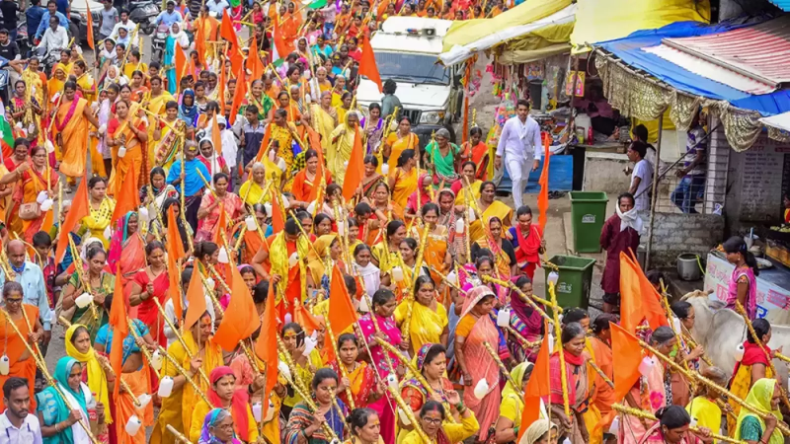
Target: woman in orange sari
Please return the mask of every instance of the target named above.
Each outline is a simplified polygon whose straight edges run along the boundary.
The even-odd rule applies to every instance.
[[[274,109],[283,109],[287,112],[286,122],[291,123],[295,125],[300,138],[303,138],[308,124],[307,120],[301,113],[297,102],[298,98],[292,98],[288,91],[280,91],[278,94],[276,108],[271,108],[269,116],[269,121],[274,121]]]
[[[486,233],[484,237],[474,242],[471,248],[472,261],[476,260],[482,249],[488,249],[494,254],[496,265],[496,274],[498,274],[498,279],[509,281],[510,277],[515,275],[518,269],[517,267],[515,250],[512,244],[509,240],[502,237],[503,229],[501,220],[495,216],[491,216],[485,222],[485,227]],[[504,299],[504,294],[499,296]]]
[[[54,134],[56,144],[62,153],[62,159],[60,164],[59,171],[71,179],[83,176],[86,165],[89,139],[88,122],[98,129],[100,125],[93,114],[86,100],[75,96],[77,85],[74,81],[66,81],[63,88],[64,94],[60,104],[55,111]]]
[[[146,259],[145,252],[146,244],[145,240],[139,231],[140,227],[138,214],[134,211],[130,211],[118,219],[115,230],[111,239],[110,246],[108,252],[108,263],[110,270],[117,271],[116,278],[122,279],[122,284],[125,290],[124,294],[128,295],[131,288],[127,286],[135,274],[146,267]]]
[[[113,148],[113,155],[114,163],[110,180],[108,186],[108,194],[120,196],[123,181],[131,180],[137,184],[137,188],[141,187],[141,169],[146,168],[144,164],[147,156],[145,145],[148,139],[146,124],[143,120],[130,114],[130,103],[122,98],[116,104],[116,116],[109,121],[107,129],[108,139],[107,144]]]
[[[408,200],[411,195],[417,188],[417,174],[415,154],[415,150],[409,149],[402,152],[398,160],[398,167],[390,171],[388,186],[392,192],[392,202],[401,208],[405,208]]]
[[[487,342],[491,348],[500,345],[500,335],[491,314],[497,297],[488,286],[480,285],[467,292],[459,322],[456,327],[455,346],[455,356],[462,373],[466,388],[464,392],[464,404],[473,411],[480,424],[479,441],[485,441],[488,435],[489,428],[493,426],[498,418],[501,401],[501,393],[499,385],[499,367],[483,345]],[[482,379],[486,380],[490,391],[481,399],[477,398],[473,390]],[[501,357],[503,350],[499,350]],[[504,353],[509,357],[506,349]]]
[[[47,163],[48,156],[44,145],[31,148],[31,162],[22,164],[17,170],[21,178],[21,186],[17,186],[12,199],[20,205],[31,204],[40,205],[37,200],[40,193],[46,192],[50,200],[54,194],[51,190],[57,186],[58,178],[57,174],[53,174]],[[39,210],[40,216],[22,219],[22,213],[19,213],[22,225],[22,231],[25,241],[31,244],[33,235],[42,229],[46,216],[51,213]],[[49,183],[49,191],[47,183]]]
[[[36,401],[33,395],[36,370],[36,361],[27,350],[24,342],[32,336],[31,343],[38,343],[43,331],[43,327],[39,320],[39,311],[37,307],[23,303],[23,286],[15,281],[7,281],[2,289],[3,307],[10,316],[11,320],[22,335],[16,334],[15,330],[5,322],[0,323],[0,342],[5,344],[4,353],[10,361],[10,369],[8,375],[0,375],[0,385],[4,384],[10,377],[18,377],[26,379],[31,396],[29,409],[31,413],[36,411]],[[0,410],[5,408],[4,401],[0,399]],[[36,323],[30,327],[26,319],[32,320]],[[26,310],[24,315],[21,311]]]
[[[414,150],[419,147],[419,139],[416,134],[411,132],[411,122],[409,118],[404,115],[399,120],[398,130],[389,134],[383,144],[383,153],[384,157],[388,158],[387,162],[390,171],[394,171],[397,167],[398,161],[402,152],[409,149]]]
[[[161,242],[155,240],[144,246],[148,265],[134,274],[130,284],[129,305],[136,308],[137,313],[136,318],[145,323],[155,341],[163,347],[167,347],[167,340],[163,330],[164,322],[161,318],[155,303],[152,299],[156,299],[164,306],[168,295],[169,283],[168,272],[164,258],[164,246]]]
[[[259,229],[253,230],[244,230],[242,242],[239,246],[240,254],[240,259],[239,263],[244,264],[250,264],[258,251],[262,248],[264,241],[264,237],[272,234],[272,228],[265,223],[267,216],[265,208],[262,203],[257,203],[252,206],[253,214],[256,218]]]
[[[378,388],[373,367],[362,361],[357,361],[359,354],[359,348],[357,344],[357,335],[350,333],[344,333],[339,336],[337,340],[338,359],[327,364],[341,377],[338,386],[338,397],[346,406],[350,406],[347,392],[351,392],[355,408],[362,408],[379,399],[382,395]],[[344,367],[342,372],[340,366]]]
[[[426,237],[425,245],[419,247],[424,248],[424,257],[425,264],[429,267],[432,279],[436,282],[441,282],[443,276],[447,274],[452,266],[452,258],[448,250],[449,236],[448,227],[437,224],[439,217],[440,210],[437,204],[430,202],[423,205],[421,211],[422,219],[427,226],[429,231]],[[417,233],[415,237],[422,240],[424,228],[414,227]],[[440,295],[440,301],[442,301],[444,295]]]
[[[324,176],[324,181],[323,185],[321,179],[318,175],[318,168],[319,164],[318,153],[312,149],[308,149],[305,154],[305,159],[306,165],[304,169],[300,170],[294,178],[291,191],[296,201],[291,203],[306,207],[316,199],[319,190],[323,186],[329,185],[332,181],[331,177],[326,167],[322,168]]]
[[[373,197],[373,195],[378,184],[385,183],[386,179],[385,177],[377,172],[379,161],[375,155],[367,155],[364,159],[364,175],[362,179],[362,191],[363,197],[370,201]]]
[[[483,135],[482,130],[476,126],[470,130],[470,140],[462,145],[461,150],[461,165],[467,161],[472,161],[476,166],[475,178],[479,180],[485,181],[487,177],[487,168],[489,160],[489,147],[481,140]],[[462,170],[457,172],[461,174]]]

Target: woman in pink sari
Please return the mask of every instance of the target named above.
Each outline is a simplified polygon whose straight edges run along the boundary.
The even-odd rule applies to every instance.
[[[167,347],[167,341],[163,329],[163,321],[153,299],[158,300],[163,306],[167,297],[169,286],[169,280],[164,257],[164,245],[159,241],[155,240],[146,245],[145,250],[147,261],[149,265],[135,274],[132,279],[129,300],[129,306],[137,311],[137,318],[147,325],[154,340],[162,346]]]
[[[552,415],[560,420],[560,425],[559,435],[568,438],[573,443],[588,443],[590,438],[584,421],[583,414],[587,409],[591,392],[588,382],[587,368],[586,363],[589,357],[585,351],[586,339],[585,329],[577,322],[570,322],[563,327],[561,335],[561,350],[552,353],[549,360],[550,396]],[[570,417],[566,416],[564,406],[563,383],[561,362],[559,353],[563,353],[565,368]]]
[[[208,193],[204,194],[197,214],[198,222],[198,227],[194,242],[199,242],[213,240],[218,230],[222,229],[226,230],[237,219],[246,212],[243,202],[239,196],[228,191],[229,177],[227,174],[221,172],[214,175],[214,193]],[[225,226],[219,227],[221,211],[224,208],[225,215]]]
[[[499,368],[496,362],[486,349],[486,343],[494,350],[499,350],[500,336],[491,314],[497,297],[489,287],[480,285],[470,290],[465,298],[459,323],[456,327],[455,346],[455,355],[462,372],[465,385],[464,396],[464,404],[472,410],[480,425],[480,431],[476,441],[485,441],[489,433],[498,418],[501,399]],[[488,392],[481,400],[475,396],[475,389],[484,378],[488,386]],[[502,359],[509,358],[505,348],[505,355]]]
[[[124,294],[129,295],[129,283],[134,274],[146,267],[145,256],[145,240],[139,232],[139,218],[136,212],[130,211],[125,215],[118,219],[117,226],[110,243],[108,259],[108,267],[115,273],[117,269],[116,278],[121,278],[125,290]]]
[[[397,356],[390,352],[385,350],[375,341],[377,337],[397,347],[401,345],[401,333],[397,326],[393,316],[397,303],[395,295],[390,289],[382,288],[374,293],[372,300],[372,311],[363,316],[359,320],[359,324],[367,342],[370,346],[371,362],[375,362],[375,368],[382,379],[386,381],[388,376],[401,364]],[[381,437],[385,443],[391,443],[395,441],[395,434],[396,416],[394,410],[396,403],[388,394],[367,406],[377,412],[381,423]],[[378,328],[373,324],[374,318]]]
[[[710,431],[704,428],[700,428],[700,433],[693,433],[688,429],[692,419],[683,407],[675,405],[659,409],[655,414],[658,419],[639,442],[641,444],[662,444],[666,443],[677,444],[696,444],[713,442],[709,435]]]

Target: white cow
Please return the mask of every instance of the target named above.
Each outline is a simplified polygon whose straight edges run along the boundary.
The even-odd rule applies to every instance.
[[[735,353],[737,346],[745,341],[748,329],[741,315],[732,310],[724,308],[724,304],[720,301],[710,300],[706,292],[696,291],[683,296],[682,300],[689,302],[695,309],[695,320],[694,327],[690,333],[695,341],[704,348],[706,356],[710,358],[713,363],[731,377],[736,362]],[[790,352],[790,328],[786,325],[777,325],[772,322],[772,336],[768,345],[772,350],[782,346],[785,353]],[[774,365],[780,375],[779,381],[786,387],[788,372],[787,364],[774,358]]]

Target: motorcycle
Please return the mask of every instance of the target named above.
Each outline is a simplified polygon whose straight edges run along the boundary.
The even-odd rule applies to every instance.
[[[34,48],[34,55],[39,59],[40,63],[44,68],[43,72],[47,73],[51,73],[53,68],[56,64],[60,62],[62,49],[51,49],[46,53],[44,48]]]
[[[151,46],[152,60],[160,61],[161,62],[165,52],[166,44],[166,40],[169,33],[169,30],[168,26],[164,24],[160,24],[156,30],[156,32],[153,36]]]
[[[132,0],[129,4],[129,17],[132,22],[139,25],[143,33],[147,35],[152,35],[156,27],[155,26],[155,21],[160,12],[158,5],[151,0]]]

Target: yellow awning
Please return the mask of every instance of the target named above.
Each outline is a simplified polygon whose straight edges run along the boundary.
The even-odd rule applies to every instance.
[[[571,43],[576,53],[589,51],[590,44],[621,38],[639,30],[660,28],[671,23],[682,21],[696,21],[710,23],[710,4],[708,0],[577,0],[577,18],[575,27],[571,37]]]
[[[563,11],[571,6],[571,0],[527,0],[520,5],[493,18],[487,19],[479,19],[454,22],[443,39],[443,52],[440,57],[445,64],[450,65],[464,60],[475,52],[487,49],[514,38],[519,37],[544,27],[565,24],[572,21],[575,14],[575,5],[572,10]],[[535,23],[545,18],[545,23]],[[531,24],[536,24],[531,28],[527,26]]]

